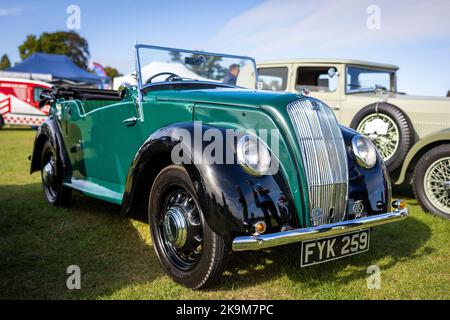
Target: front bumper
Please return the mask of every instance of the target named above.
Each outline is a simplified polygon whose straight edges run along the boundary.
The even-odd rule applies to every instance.
[[[376,226],[401,220],[407,217],[408,213],[408,208],[397,209],[392,212],[351,220],[345,221],[313,227],[298,229],[282,232],[273,233],[264,235],[244,236],[236,237],[232,243],[232,250],[236,251],[257,250],[304,241],[342,234],[343,233],[364,229]]]

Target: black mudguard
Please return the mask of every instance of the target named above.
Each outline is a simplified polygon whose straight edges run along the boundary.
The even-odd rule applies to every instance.
[[[36,171],[41,171],[41,165],[42,151],[45,141],[49,140],[55,149],[59,157],[60,161],[61,168],[63,173],[63,180],[70,180],[72,174],[72,170],[71,163],[64,145],[64,141],[62,136],[60,127],[57,121],[50,115],[45,121],[38,129],[35,137],[33,150],[31,158],[30,173],[31,174]]]
[[[352,150],[352,138],[360,134],[352,129],[341,127],[346,146],[349,174],[347,215],[347,219],[355,218],[353,208],[357,202],[364,204],[364,214],[373,215],[385,213],[389,211],[391,207],[391,188],[390,179],[385,165],[380,155],[377,152],[377,161],[374,167],[370,169],[365,169],[358,165]]]
[[[276,175],[271,175],[256,177],[249,174],[240,166],[234,157],[234,164],[205,164],[187,163],[183,164],[190,177],[205,218],[210,227],[223,238],[230,240],[235,236],[253,233],[253,224],[260,220],[264,220],[269,228],[267,232],[280,231],[283,223],[288,223],[292,226],[298,226],[298,220],[288,185],[279,171]],[[160,169],[151,168],[173,164],[170,157],[172,150],[177,144],[185,142],[178,139],[180,130],[188,130],[194,137],[194,123],[181,123],[163,128],[153,134],[142,146],[137,153],[128,174],[122,206],[122,212],[126,214],[132,211],[139,211],[147,209],[141,204],[147,200],[151,185]],[[204,124],[201,128],[202,132],[212,127]],[[220,130],[225,138],[225,129],[213,127]],[[186,146],[190,151],[192,159],[192,146]],[[203,149],[209,142],[203,142]]]

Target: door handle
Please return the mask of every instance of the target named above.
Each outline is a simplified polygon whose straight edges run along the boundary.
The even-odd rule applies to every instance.
[[[135,125],[136,124],[138,119],[136,117],[133,117],[123,120],[123,125],[124,123],[126,127],[130,127]]]
[[[339,111],[340,110],[340,106],[338,105],[334,107],[331,109],[334,111]]]

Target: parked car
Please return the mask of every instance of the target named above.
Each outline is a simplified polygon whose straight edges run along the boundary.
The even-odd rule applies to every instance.
[[[320,99],[331,107],[341,124],[348,126],[362,133],[374,142],[386,163],[389,172],[395,184],[412,183],[415,195],[423,209],[446,218],[450,218],[450,130],[450,99],[442,97],[424,97],[407,95],[397,91],[397,66],[393,65],[353,60],[301,59],[258,63],[258,72],[264,89],[294,92],[307,90],[310,96]]]
[[[136,85],[124,84],[116,91],[97,90],[66,86],[56,87],[42,95],[42,104],[51,103],[50,117],[40,126],[36,136],[31,161],[31,172],[40,171],[46,200],[53,205],[68,205],[73,189],[90,196],[120,205],[123,214],[147,213],[154,248],[164,270],[176,281],[190,288],[200,288],[212,284],[221,273],[230,251],[256,250],[298,242],[302,242],[301,266],[307,266],[367,251],[369,247],[370,228],[406,218],[408,211],[401,199],[391,202],[390,183],[383,160],[370,141],[353,130],[339,126],[331,110],[319,100],[298,94],[254,90],[257,83],[256,65],[253,58],[141,45],[136,45]],[[188,78],[171,71],[142,76],[140,65],[149,61],[172,62],[181,70],[190,70]],[[208,149],[215,156],[227,154],[227,161],[205,161]],[[271,133],[270,138],[262,136],[268,129]],[[219,145],[210,150],[212,140]],[[178,161],[175,155],[181,155],[184,160]],[[229,133],[237,135],[229,140]],[[207,137],[213,131],[216,135]]]
[[[26,126],[38,126],[43,123],[48,115],[48,107],[39,108],[40,95],[43,90],[51,88],[51,85],[41,81],[37,81],[18,78],[0,78],[0,129],[3,125]]]

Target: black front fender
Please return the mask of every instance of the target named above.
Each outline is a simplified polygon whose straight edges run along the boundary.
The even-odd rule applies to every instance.
[[[44,145],[46,141],[50,141],[57,153],[59,158],[63,174],[63,179],[66,180],[71,178],[72,173],[72,169],[70,160],[66,151],[64,142],[59,125],[55,119],[51,115],[41,125],[38,129],[35,137],[32,155],[31,157],[30,174],[37,171],[40,171],[42,167],[41,161],[42,155],[42,150]]]
[[[389,176],[384,162],[378,152],[377,155],[377,161],[374,167],[370,169],[365,169],[358,165],[352,150],[352,138],[360,134],[352,129],[341,127],[346,146],[349,175],[348,194],[347,219],[351,219],[355,218],[354,213],[354,206],[359,203],[363,204],[365,212],[368,216],[389,212],[391,207],[391,185]]]
[[[207,163],[182,163],[189,175],[196,191],[196,195],[208,225],[217,233],[225,239],[230,240],[235,236],[247,234],[253,232],[253,224],[261,220],[265,221],[268,227],[268,231],[279,231],[283,224],[298,226],[298,221],[289,188],[280,172],[276,174],[257,177],[249,174],[234,160],[233,164]],[[157,175],[165,166],[173,164],[171,153],[174,147],[180,143],[184,143],[190,154],[190,158],[199,159],[191,145],[187,145],[185,141],[178,139],[181,130],[186,130],[194,136],[194,123],[181,123],[161,129],[152,135],[141,147],[137,153],[128,174],[122,206],[122,213],[144,210],[145,206],[150,191],[150,187]],[[202,125],[201,129],[203,133],[212,126]],[[225,138],[225,129],[213,127],[220,130]],[[204,149],[208,142],[202,142]]]

